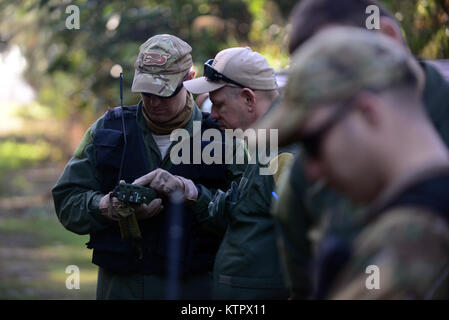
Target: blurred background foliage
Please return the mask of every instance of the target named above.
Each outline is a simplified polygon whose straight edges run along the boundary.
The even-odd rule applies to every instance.
[[[197,75],[202,75],[201,64],[218,51],[229,46],[249,46],[265,55],[276,70],[288,65],[288,56],[286,50],[288,17],[296,1],[284,0],[275,1],[267,0],[141,0],[119,1],[82,0],[76,1],[28,0],[0,1],[0,50],[5,50],[13,44],[19,45],[28,62],[26,78],[37,91],[39,102],[51,108],[53,115],[59,118],[75,117],[79,120],[90,121],[97,114],[119,103],[117,76],[122,68],[125,76],[125,88],[130,88],[133,76],[133,66],[139,45],[154,34],[169,33],[177,35],[192,45]],[[402,24],[406,36],[414,54],[429,59],[449,57],[449,0],[382,0]],[[64,23],[69,14],[65,10],[70,3],[80,7],[80,30],[68,30]],[[134,104],[138,98],[126,90],[125,104]]]

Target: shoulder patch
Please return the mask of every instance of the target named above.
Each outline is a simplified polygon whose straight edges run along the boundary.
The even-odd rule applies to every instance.
[[[78,158],[81,158],[85,148],[88,144],[92,143],[93,140],[91,128],[89,128],[85,133],[80,143],[75,151],[74,156]]]
[[[293,153],[289,153],[285,152],[287,153],[282,153],[278,155],[270,161],[268,166],[269,170],[273,175],[273,176],[276,186],[278,183],[279,178],[284,170],[289,167],[290,164],[293,158]]]

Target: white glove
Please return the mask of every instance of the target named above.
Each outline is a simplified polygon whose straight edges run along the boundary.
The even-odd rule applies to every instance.
[[[152,200],[149,204],[131,205],[134,210],[137,219],[142,220],[150,218],[161,212],[163,210],[162,201],[160,198],[155,198],[157,199]],[[114,221],[118,221],[118,217],[116,212],[120,205],[123,205],[123,202],[119,201],[117,198],[112,196],[112,193],[109,193],[101,198],[99,207],[102,215],[109,219]]]
[[[153,189],[157,192],[164,195],[169,195],[176,190],[180,190],[183,194],[185,199],[191,201],[196,201],[198,196],[198,191],[195,185],[192,180],[170,174],[170,173],[163,169],[159,168],[135,180],[133,183],[134,184],[142,186],[146,186]]]

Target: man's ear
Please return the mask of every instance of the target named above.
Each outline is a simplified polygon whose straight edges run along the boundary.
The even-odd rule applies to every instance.
[[[400,28],[396,21],[389,17],[383,16],[380,19],[380,29],[379,31],[385,35],[386,35],[393,39],[399,44],[403,46],[405,45],[405,42],[402,36],[402,33]]]
[[[357,106],[355,106],[360,112],[363,118],[372,126],[376,127],[380,124],[381,118],[380,111],[382,102],[377,95],[367,91],[361,91],[352,102]]]
[[[185,81],[194,79],[195,75],[195,71],[191,70],[191,72],[190,70],[187,78]]]
[[[256,102],[256,97],[255,92],[248,88],[243,88],[240,92],[241,97],[243,98],[246,105],[247,105],[248,111],[253,112],[254,112],[254,110]]]

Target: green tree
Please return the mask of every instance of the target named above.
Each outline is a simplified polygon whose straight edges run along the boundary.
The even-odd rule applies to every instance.
[[[287,0],[230,0],[226,1],[212,0],[140,0],[118,1],[83,0],[73,1],[41,0],[20,0],[14,1],[0,0],[0,51],[18,44],[28,60],[26,78],[37,89],[40,102],[50,107],[56,116],[63,118],[85,115],[89,120],[96,114],[119,103],[118,84],[117,76],[121,66],[125,76],[125,89],[130,88],[134,71],[134,63],[139,45],[154,34],[169,33],[177,35],[192,45],[194,61],[199,76],[202,72],[202,63],[222,49],[231,46],[249,46],[265,55],[269,61],[278,70],[288,65],[288,55],[286,51],[288,18],[295,2]],[[386,5],[402,24],[405,36],[414,54],[427,59],[449,58],[449,0],[383,0]],[[68,14],[64,11],[70,3],[80,7],[80,30],[68,30],[64,24]],[[125,104],[134,104],[138,97],[125,90]]]

